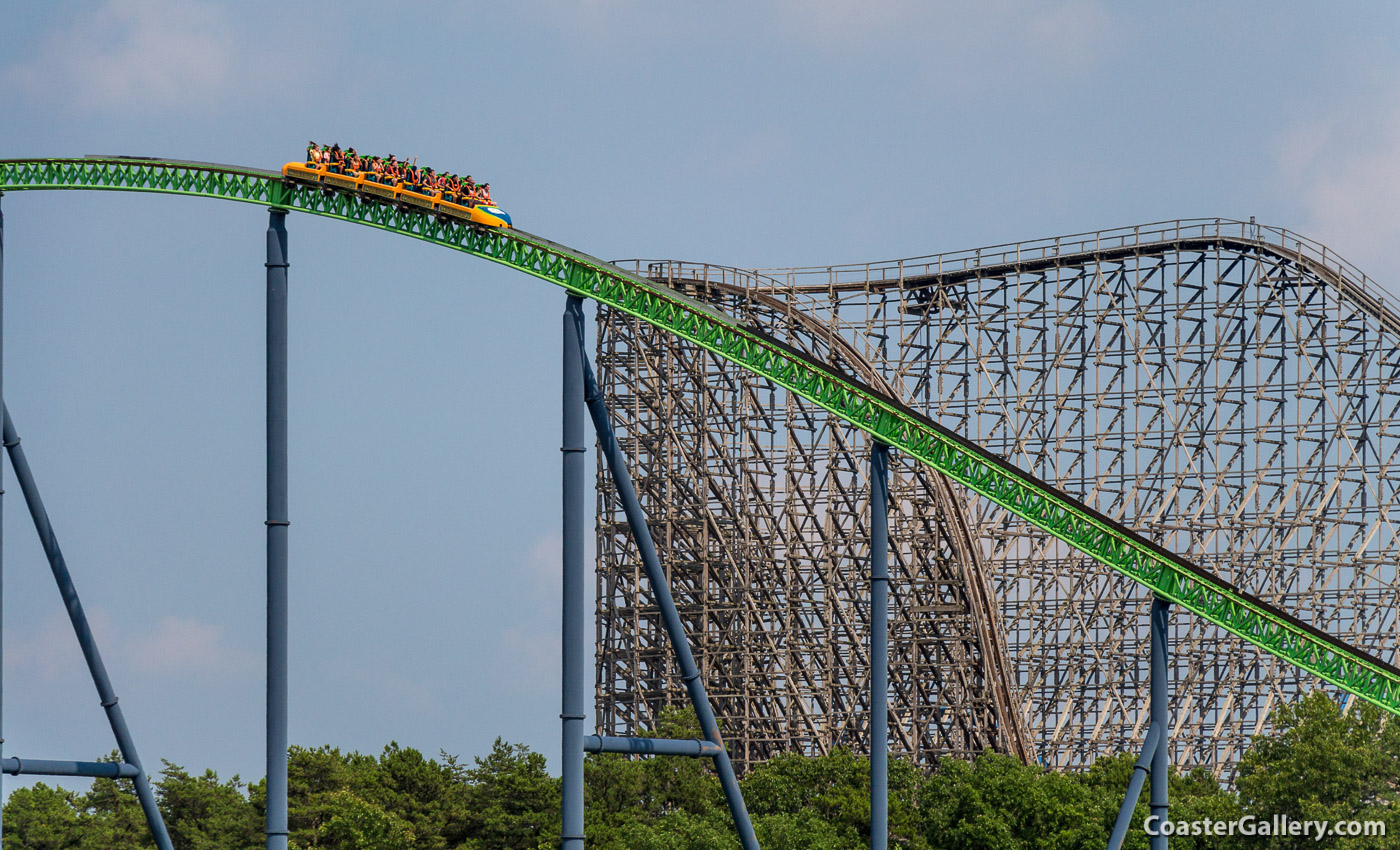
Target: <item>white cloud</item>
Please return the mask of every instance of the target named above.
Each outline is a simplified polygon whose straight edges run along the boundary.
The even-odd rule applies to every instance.
[[[180,675],[223,676],[245,674],[261,669],[262,660],[250,652],[226,643],[223,627],[185,618],[163,616],[150,631],[130,637],[131,623],[120,630],[103,608],[91,608],[85,610],[98,650],[111,666],[157,675]],[[49,614],[35,631],[22,633],[6,647],[6,662],[15,673],[34,673],[43,681],[87,676],[85,664],[68,616],[60,610]]]
[[[128,638],[113,623],[109,614],[103,608],[87,608],[86,613],[98,649],[104,658],[122,661],[136,670],[153,673],[238,672],[254,669],[261,663],[250,653],[230,646],[223,640],[223,627],[172,616],[162,617],[153,630],[146,634]],[[69,617],[61,610],[49,614],[36,630],[22,634],[6,648],[7,663],[17,670],[32,670],[47,679],[86,669]]]
[[[6,647],[6,663],[16,672],[35,672],[41,680],[48,681],[86,672],[80,648],[69,618],[63,610],[55,610],[48,615],[36,630],[21,634]],[[113,632],[110,619],[102,609],[84,609],[99,652],[112,644]]]
[[[1085,70],[1106,52],[1107,46],[1111,45],[1116,29],[1113,21],[1103,6],[1093,0],[1072,0],[1053,4],[1027,4],[1025,9],[1009,11],[1018,16],[1026,14],[1025,24],[1018,34],[1025,46],[1031,46],[1044,56],[1055,56],[1062,68],[1074,71]]]
[[[562,560],[562,535],[558,532],[551,532],[533,542],[526,552],[517,570],[517,574],[526,582],[528,590],[541,602],[545,596],[558,600]]]
[[[1383,94],[1314,111],[1275,140],[1275,159],[1278,184],[1302,206],[1303,219],[1296,224],[1300,233],[1323,242],[1392,291],[1400,291],[1393,246],[1400,240],[1400,119],[1400,87],[1394,87]]]
[[[408,675],[402,665],[380,660],[364,659],[341,659],[338,666],[341,677],[359,686],[359,690],[375,697],[382,704],[398,710],[406,710],[422,715],[440,714],[444,707],[431,684]]]
[[[560,644],[562,537],[558,531],[551,531],[536,539],[513,566],[513,573],[519,580],[516,615],[513,624],[502,629],[496,634],[493,650],[499,663],[518,671],[522,686],[546,691],[556,686],[561,665]],[[595,593],[593,565],[595,558],[595,540],[590,532],[585,539],[585,618],[587,641],[591,647]]]
[[[678,37],[685,35],[681,18],[685,16],[683,7],[636,0],[517,0],[517,7],[524,12],[533,13],[538,24],[570,35],[580,44],[585,44],[593,49],[631,39]],[[469,22],[472,11],[471,4],[460,4],[457,8],[464,22]]]
[[[562,562],[562,534],[558,531],[549,531],[534,540],[520,557],[513,569],[525,584],[522,590],[531,593],[530,603],[559,603]],[[584,558],[587,582],[591,583],[596,543],[591,527],[586,530],[584,545]]]
[[[863,44],[872,38],[888,38],[907,25],[927,20],[926,8],[934,5],[905,0],[784,0],[779,4],[785,22],[792,32],[828,46]]]
[[[704,4],[668,4],[634,0],[523,0],[521,5],[533,10],[541,24],[569,34],[593,51],[618,43],[651,43],[748,40],[761,52],[794,44],[835,56],[855,65],[904,56],[912,69],[928,69],[939,80],[979,94],[1010,79],[1042,81],[1083,71],[1117,48],[1115,12],[1102,0],[782,0],[755,3],[720,0]]]
[[[546,681],[544,675],[559,670],[559,624],[561,596],[562,535],[557,531],[548,533],[531,544],[514,570],[521,582],[518,599],[520,606],[516,624],[505,628],[496,636],[496,651],[500,663],[514,666],[531,681]]]
[[[94,13],[75,17],[67,27],[50,33],[27,60],[0,69],[0,84],[34,99],[78,109],[131,110],[145,111],[202,105],[253,89],[250,84],[272,81],[271,57],[252,50],[251,41],[240,38],[224,7],[204,0],[106,0]]]
[[[179,674],[224,675],[249,672],[259,667],[258,661],[251,653],[225,643],[222,627],[184,618],[165,616],[160,619],[154,631],[125,642],[122,649],[134,668],[143,672],[163,674]]]
[[[512,668],[520,674],[517,680],[524,687],[538,688],[546,691],[554,687],[562,664],[559,631],[557,621],[552,628],[507,627],[498,636],[496,649],[499,662]]]
[[[781,0],[782,23],[788,31],[816,45],[830,49],[867,53],[871,50],[916,51],[922,62],[947,73],[971,61],[977,73],[967,77],[970,84],[995,82],[998,75],[1035,68],[1039,75],[1058,71],[1080,72],[1112,48],[1114,23],[1106,7],[1098,0],[1058,0],[1051,2],[1028,0],[943,0],[934,3],[917,0]]]
[[[759,175],[794,155],[797,147],[791,135],[785,130],[775,127],[762,127],[751,130],[743,129],[714,135],[712,143],[704,147],[712,173],[718,178],[733,175]]]

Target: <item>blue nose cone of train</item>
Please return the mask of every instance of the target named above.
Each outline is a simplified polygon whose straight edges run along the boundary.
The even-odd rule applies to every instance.
[[[508,225],[514,226],[512,220],[509,214],[497,207],[483,205],[478,208],[483,211],[500,218]]]

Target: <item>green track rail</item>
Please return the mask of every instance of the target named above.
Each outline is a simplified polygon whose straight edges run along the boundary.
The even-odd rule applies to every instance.
[[[111,190],[193,195],[264,205],[336,218],[399,233],[497,262],[639,318],[768,379],[876,438],[909,454],[1089,556],[1243,640],[1389,712],[1400,715],[1400,670],[1238,589],[1208,571],[1176,555],[922,415],[822,363],[681,294],[592,257],[518,230],[485,229],[345,193],[284,181],[281,173],[195,162],[93,157],[81,159],[0,160],[0,192],[35,190]]]

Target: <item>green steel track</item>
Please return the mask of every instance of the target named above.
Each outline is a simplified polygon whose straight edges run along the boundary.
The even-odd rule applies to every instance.
[[[345,193],[288,182],[277,172],[203,163],[131,158],[0,160],[0,192],[39,190],[111,190],[193,195],[258,204],[355,222],[449,247],[513,268],[636,317],[764,377],[878,439],[909,454],[1139,584],[1250,643],[1392,713],[1400,716],[1400,670],[1238,589],[1204,569],[1172,553],[898,402],[822,363],[681,294],[592,257],[518,230],[485,229]]]

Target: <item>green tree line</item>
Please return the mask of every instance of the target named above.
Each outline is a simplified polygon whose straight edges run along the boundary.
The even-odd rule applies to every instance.
[[[289,768],[290,842],[295,848],[334,850],[532,850],[558,847],[559,780],[549,775],[543,755],[497,739],[490,753],[465,764],[445,753],[434,759],[392,743],[376,756],[334,749],[291,747]],[[1170,791],[1172,820],[1233,820],[1241,817],[1381,821],[1387,836],[1345,838],[1174,836],[1174,850],[1202,848],[1400,848],[1400,726],[1367,705],[1346,710],[1319,692],[1275,712],[1273,734],[1256,740],[1241,761],[1233,788],[1223,788],[1205,772],[1173,773]],[[1136,759],[1130,752],[1100,759],[1086,771],[1061,774],[988,752],[970,762],[946,759],[930,775],[897,758],[890,765],[890,823],[893,847],[962,850],[1097,850],[1105,846]],[[602,850],[728,850],[739,846],[717,781],[705,760],[596,755],[585,761],[588,846]],[[869,761],[839,749],[823,757],[781,756],[753,770],[741,783],[764,850],[865,848],[869,829]],[[38,783],[12,792],[4,808],[3,850],[135,850],[153,847],[129,780],[98,779],[83,793]],[[168,761],[155,782],[161,809],[177,850],[254,850],[263,846],[264,785],[220,778],[211,770],[197,776]],[[655,733],[664,737],[697,737],[693,716],[678,713],[666,716]],[[1146,789],[1124,847],[1145,850]]]

